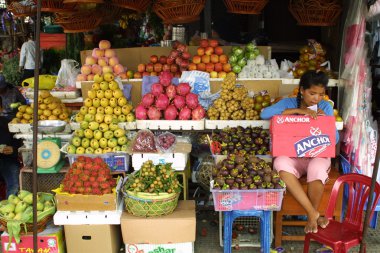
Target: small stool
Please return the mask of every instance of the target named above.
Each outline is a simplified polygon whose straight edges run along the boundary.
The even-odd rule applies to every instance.
[[[232,211],[228,211],[224,212],[224,253],[232,253],[231,247],[232,243],[232,226],[235,219],[242,216],[255,216],[260,218],[260,237],[262,252],[265,253],[270,253],[271,235],[271,211],[255,210],[245,210],[243,211],[236,210]]]

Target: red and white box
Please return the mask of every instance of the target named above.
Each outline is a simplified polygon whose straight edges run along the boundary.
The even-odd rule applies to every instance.
[[[331,116],[318,116],[317,120],[308,116],[288,115],[277,115],[272,117],[270,126],[271,140],[272,143],[271,148],[272,156],[275,157],[279,156],[298,157],[335,157],[336,132],[335,117]]]

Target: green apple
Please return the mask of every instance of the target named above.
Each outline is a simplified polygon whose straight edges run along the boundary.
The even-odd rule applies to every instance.
[[[75,154],[76,152],[76,146],[73,145],[73,144],[69,144],[71,145],[68,145],[67,149],[67,153],[71,154]]]
[[[134,122],[135,121],[135,117],[133,113],[129,113],[126,118],[127,120],[127,122]]]
[[[80,124],[80,128],[83,129],[87,129],[89,124],[90,123],[86,121],[82,121]]]
[[[126,116],[123,114],[122,114],[118,116],[118,121],[121,122],[125,122],[126,120]]]
[[[104,81],[100,83],[100,89],[104,91],[108,90],[109,89],[109,85],[107,81]]]
[[[113,91],[109,89],[107,90],[106,90],[104,94],[105,98],[109,99],[113,97]]]
[[[89,129],[85,129],[84,131],[84,134],[85,138],[90,139],[94,138],[93,137],[93,130],[92,130],[88,128]],[[91,121],[90,125],[92,123]],[[83,144],[83,139],[82,142]]]
[[[92,147],[88,147],[85,149],[85,153],[88,154],[93,154],[94,153],[94,149]]]
[[[118,145],[122,145],[126,144],[128,140],[126,136],[122,136],[118,138],[117,141]]]
[[[115,146],[112,150],[112,152],[117,152],[121,151],[121,147],[119,146]]]
[[[88,90],[88,98],[92,99],[96,98],[96,91],[94,90]]]
[[[83,121],[84,119],[84,115],[80,113],[77,113],[75,116],[75,122],[78,122],[79,123]]]
[[[126,105],[122,106],[121,110],[122,108],[122,112],[125,116],[126,115],[131,112],[131,110],[130,106]]]
[[[92,90],[95,90],[96,91],[100,89],[100,83],[96,82],[95,81],[92,85]]]
[[[105,112],[104,108],[100,106],[100,107],[97,108],[97,113],[104,114]]]
[[[104,123],[109,124],[111,124],[113,120],[113,118],[111,114],[106,114],[104,117]],[[107,111],[107,108],[106,109]]]
[[[74,136],[76,136],[82,138],[84,137],[84,130],[80,128],[78,130],[77,128],[74,132]]]
[[[99,126],[99,130],[104,133],[105,132],[109,130],[109,128],[108,123],[107,125],[104,121],[103,123],[100,123]]]
[[[71,141],[71,144],[75,146],[75,147],[79,147],[81,144],[81,138],[76,136],[74,136]]]
[[[107,139],[103,137],[103,139],[102,137],[99,141],[99,146],[104,149],[105,148],[107,147],[108,141]]]
[[[94,107],[98,108],[101,104],[100,101],[101,103],[101,99],[99,98],[94,98],[92,102]]]
[[[113,113],[113,108],[111,106],[107,106],[105,109],[105,114],[110,115],[114,114]],[[112,99],[111,97],[110,101]]]
[[[109,99],[104,97],[104,98],[101,99],[100,104],[101,106],[105,108],[106,107],[109,105]]]
[[[94,133],[94,139],[99,140],[102,138],[103,134],[100,130],[95,130]]]
[[[114,80],[113,80],[109,82],[109,89],[114,90],[115,90],[119,89],[119,87],[118,83]]]
[[[100,99],[104,97],[104,91],[102,90],[97,90],[96,93],[97,98],[99,98]]]
[[[118,129],[119,129],[118,123],[114,122],[111,122],[109,125],[109,129],[112,131],[114,131]]]
[[[115,107],[117,106],[117,98],[113,97],[109,99],[109,105],[114,108]]]
[[[91,114],[95,115],[97,110],[96,107],[92,106],[88,108],[88,113]]]
[[[112,138],[108,140],[108,147],[112,148],[116,147],[118,143],[116,138]]]
[[[90,145],[90,140],[86,138],[83,138],[81,144],[82,147],[85,148],[89,147]]]
[[[79,114],[86,115],[88,112],[88,107],[87,106],[83,106],[81,107],[79,112],[81,113]]]
[[[103,152],[102,148],[97,148],[96,150],[95,148],[94,154],[102,154]]]
[[[122,97],[118,98],[118,105],[121,107],[127,104],[128,101],[127,100],[125,97]]]
[[[123,96],[123,92],[119,89],[115,90],[113,92],[113,97],[117,99]]]
[[[95,121],[93,121],[89,123],[89,129],[93,130],[97,130],[99,126],[99,123]]]
[[[95,115],[91,114],[87,114],[84,116],[84,120],[88,122],[90,122],[94,121],[95,117]]]
[[[100,124],[101,123],[104,121],[104,114],[100,113],[96,113],[98,114],[95,114],[95,121]]]
[[[122,151],[126,152],[128,149],[128,145],[122,145],[121,147],[121,151]]]
[[[114,135],[113,131],[107,130],[109,131],[104,132],[104,136],[106,139],[110,139],[114,137]]]
[[[84,154],[85,152],[85,148],[83,147],[78,147],[76,150],[76,154]]]
[[[92,99],[90,98],[86,98],[83,103],[85,105],[83,106],[91,107],[92,105]]]
[[[104,80],[102,75],[100,74],[95,74],[94,77],[94,82],[96,83],[100,83]]]
[[[116,106],[114,109],[114,114],[117,115],[121,115],[122,111],[121,112],[121,107],[120,106]]]
[[[90,142],[90,146],[94,149],[98,149],[99,147],[99,143],[97,139],[92,139]]]
[[[108,147],[106,147],[103,149],[103,153],[108,153],[112,152],[112,148]]]
[[[124,129],[119,128],[114,131],[114,136],[117,138],[124,136],[125,136],[126,133]]]

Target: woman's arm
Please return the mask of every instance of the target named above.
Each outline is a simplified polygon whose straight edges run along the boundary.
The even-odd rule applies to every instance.
[[[290,110],[294,110],[290,104],[288,99],[283,99],[278,102],[277,103],[263,109],[260,114],[260,117],[265,120],[271,119],[274,115],[278,115],[283,114],[283,112]]]

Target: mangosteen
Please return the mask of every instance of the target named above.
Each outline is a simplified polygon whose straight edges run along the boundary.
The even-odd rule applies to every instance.
[[[258,169],[257,172],[258,175],[262,177],[263,177],[265,173],[264,174],[264,170],[260,169]]]
[[[268,182],[267,183],[272,181],[272,178],[270,174],[264,174],[263,179],[264,182]]]
[[[242,150],[243,149],[243,145],[239,142],[238,142],[235,147],[237,150]]]
[[[250,152],[251,150],[251,145],[250,144],[246,144],[244,145],[244,149],[246,152]]]
[[[250,158],[248,159],[250,163],[254,164],[255,163],[259,162],[259,160],[256,156],[252,155],[248,157]]]
[[[232,143],[236,144],[237,143],[239,142],[239,139],[237,135],[233,135],[231,139]]]
[[[247,164],[245,165],[248,170],[253,170],[253,164],[248,162],[249,163],[245,163]]]
[[[248,187],[243,181],[240,185],[240,190],[248,190]]]
[[[221,186],[225,184],[225,180],[224,177],[220,176],[218,176],[215,180],[215,181],[218,185],[222,185]]]
[[[248,170],[250,171],[248,172],[250,176],[256,176],[257,174],[257,172],[255,170],[251,169],[252,170]]]
[[[223,167],[223,163],[221,161],[219,162],[215,165],[215,168],[220,169]]]
[[[229,160],[226,165],[226,168],[229,170],[233,170],[231,169],[235,168],[235,162],[231,160]]]
[[[225,167],[224,166],[221,170],[220,168],[219,175],[224,176],[228,176],[229,174],[229,170]]]
[[[252,132],[251,135],[252,139],[255,139],[259,136],[256,132]]]
[[[248,138],[251,139],[251,134],[249,133],[244,133],[243,138],[248,139]]]
[[[229,190],[230,188],[231,187],[227,184],[224,184],[222,188],[222,190]]]
[[[219,184],[217,183],[215,183],[213,187],[213,189],[218,190],[222,189],[221,188]]]
[[[257,175],[258,176],[254,176],[253,179],[254,183],[257,185],[261,185],[262,181],[262,180],[261,176]]]
[[[242,175],[239,175],[235,177],[235,182],[239,183],[239,184],[243,182],[243,178]]]
[[[265,153],[260,149],[258,150],[257,151],[257,155],[263,155]]]
[[[246,139],[242,138],[241,140],[240,138],[240,142],[244,147],[247,143]]]
[[[218,175],[219,171],[216,167],[213,167],[212,170],[212,177],[216,177]]]
[[[230,134],[235,134],[237,131],[238,130],[234,127],[233,127],[229,129]]]
[[[270,182],[269,182],[266,184],[266,188],[269,189],[274,189],[274,184]]]
[[[265,185],[261,184],[259,185],[257,185],[257,189],[265,189],[266,188]]]
[[[254,182],[253,181],[252,177],[248,176],[247,176],[243,178],[243,182],[247,185],[249,185]]]
[[[234,185],[230,186],[230,189],[235,190],[239,190],[240,189],[239,185],[240,187],[239,183],[235,182],[235,183],[232,184]]]
[[[228,155],[228,150],[223,150],[221,154],[224,155]]]
[[[284,189],[286,187],[285,182],[281,180],[280,181],[278,184],[280,184]]]
[[[232,177],[234,177],[238,176],[239,172],[235,167],[234,170],[233,168],[230,172],[230,176]]]
[[[233,177],[229,176],[228,175],[225,179],[225,183],[230,186],[231,186],[235,183],[235,179]]]
[[[275,183],[277,184],[274,184],[274,189],[282,189],[285,187],[282,187],[279,183]]]
[[[280,182],[280,178],[279,175],[272,175],[272,181],[270,181],[274,184],[276,184]]]
[[[269,167],[268,165],[263,168],[263,169],[266,174],[271,174],[272,170],[271,167]]]
[[[235,144],[231,142],[229,142],[228,145],[228,149],[229,151],[233,151],[235,148]]]
[[[244,167],[244,165],[243,164],[239,164],[235,167],[239,172],[240,173],[243,171]]]
[[[257,189],[257,186],[253,183],[249,185],[249,189]]]
[[[245,129],[241,126],[237,126],[237,132],[244,132]]]
[[[241,174],[242,174],[243,178],[245,176],[248,176],[249,175],[248,170],[244,168]]]
[[[255,143],[255,144],[259,145],[263,144],[263,139],[261,137],[257,137],[257,139],[256,137],[254,141]]]
[[[240,164],[244,164],[245,161],[245,157],[241,155],[239,155],[235,157],[235,162],[240,165]]]

